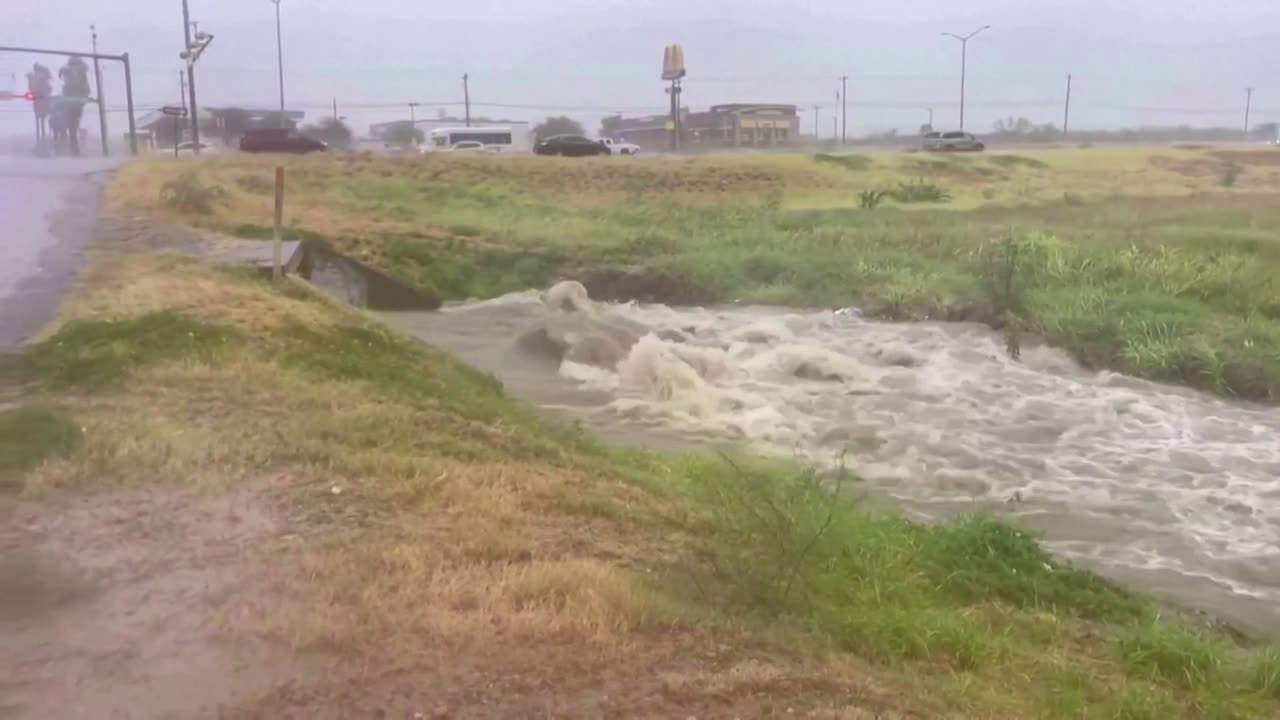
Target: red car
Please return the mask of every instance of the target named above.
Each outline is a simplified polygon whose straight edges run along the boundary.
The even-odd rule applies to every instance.
[[[302,154],[318,151],[324,151],[329,148],[324,142],[304,136],[294,131],[283,128],[269,128],[248,131],[240,138],[239,147],[241,151],[252,153],[281,153]]]

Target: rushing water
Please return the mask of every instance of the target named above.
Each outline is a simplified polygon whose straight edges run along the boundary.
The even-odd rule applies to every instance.
[[[851,310],[803,312],[767,307],[674,308],[660,305],[594,303],[576,283],[561,283],[544,293],[527,292],[427,313],[388,313],[387,320],[501,378],[513,395],[584,421],[606,438],[659,446],[736,445],[824,464],[842,462],[876,492],[890,496],[911,511],[931,518],[980,507],[1006,512],[1043,532],[1051,549],[1119,579],[1178,598],[1257,630],[1280,632],[1280,412],[1104,372],[1086,372],[1057,350],[1026,348],[1019,362],[1007,357],[1002,339],[976,324],[871,322]]]

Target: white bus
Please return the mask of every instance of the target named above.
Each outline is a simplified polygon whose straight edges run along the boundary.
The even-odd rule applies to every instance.
[[[505,126],[499,127],[466,127],[438,128],[430,131],[427,140],[427,149],[433,151],[447,150],[461,142],[476,142],[505,151],[517,151],[530,149],[526,131]]]

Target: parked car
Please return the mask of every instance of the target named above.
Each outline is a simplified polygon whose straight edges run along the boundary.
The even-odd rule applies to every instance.
[[[639,154],[641,149],[639,146],[629,142],[609,138],[605,138],[600,141],[609,149],[611,154],[616,155],[634,155]]]
[[[558,135],[540,141],[534,145],[534,153],[540,155],[556,155],[570,157],[579,157],[605,155],[611,155],[610,148],[602,142],[582,136],[572,135]]]
[[[492,153],[497,152],[497,149],[482,142],[478,141],[460,141],[447,148],[447,151],[454,152],[473,152]]]
[[[267,128],[247,131],[240,139],[239,146],[241,151],[253,153],[282,153],[303,154],[318,151],[325,151],[329,147],[323,142],[300,134],[294,131],[283,128]]]
[[[985,145],[971,133],[959,131],[943,132],[934,131],[923,134],[922,139],[922,149],[931,152],[976,152],[985,150]]]

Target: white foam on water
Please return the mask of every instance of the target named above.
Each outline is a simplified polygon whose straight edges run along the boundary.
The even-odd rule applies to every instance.
[[[507,312],[524,328],[562,322],[565,312],[590,320],[564,336],[570,344],[591,335],[593,322],[626,353],[612,368],[568,361],[559,363],[561,381],[605,395],[593,415],[598,422],[661,428],[693,436],[746,441],[757,450],[822,463],[841,463],[894,496],[915,503],[967,501],[998,505],[1015,498],[1021,510],[1043,509],[1059,519],[1048,533],[1051,546],[1067,555],[1137,568],[1169,570],[1211,579],[1237,592],[1280,600],[1280,410],[1230,402],[1187,390],[1081,368],[1062,352],[1042,347],[1025,348],[1019,362],[1008,357],[1002,339],[984,327],[966,324],[903,324],[865,320],[854,311],[797,312],[765,307],[703,308],[597,304],[570,288],[557,287],[539,296],[527,293],[451,309],[453,313],[474,313],[470,327],[487,321],[479,316]],[[1090,523],[1104,521],[1125,531],[1121,538],[1087,539]],[[427,320],[423,337],[449,347],[447,331]]]

